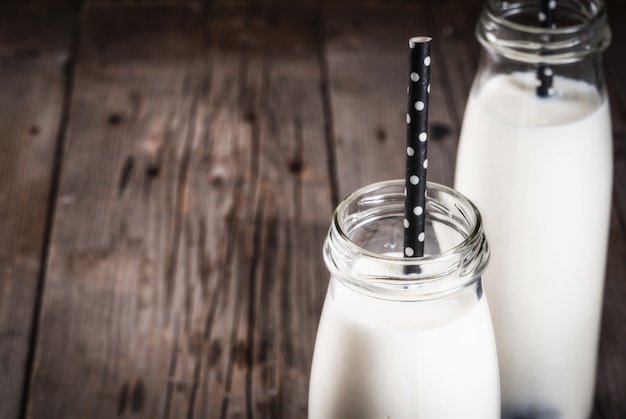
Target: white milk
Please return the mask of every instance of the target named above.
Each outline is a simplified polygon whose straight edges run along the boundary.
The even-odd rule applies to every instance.
[[[477,297],[475,287],[471,286],[452,297],[420,302],[404,302],[384,300],[361,294],[332,276],[318,331],[310,383],[309,406],[309,419],[498,419],[500,415],[498,376],[495,346],[486,299]]]
[[[602,101],[591,85],[556,76],[553,82],[559,97],[544,99],[535,97],[535,74],[517,74],[496,76],[468,101],[460,142],[456,173],[455,188],[475,202],[484,218],[485,233],[490,244],[492,256],[484,278],[496,335],[500,365],[503,417],[517,417],[582,419],[589,415],[592,405],[609,223],[612,174],[611,128],[607,101]]]

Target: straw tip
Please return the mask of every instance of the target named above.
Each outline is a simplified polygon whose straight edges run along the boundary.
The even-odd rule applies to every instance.
[[[417,36],[415,37],[411,37],[409,40],[409,46],[411,49],[415,47],[418,44],[428,43],[432,41],[432,38],[427,36]]]

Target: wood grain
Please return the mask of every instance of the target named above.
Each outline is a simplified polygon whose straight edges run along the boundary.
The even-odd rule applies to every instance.
[[[69,61],[72,27],[72,12],[67,10],[51,10],[45,7],[31,8],[1,6],[0,11],[0,144],[0,256],[0,417],[8,419],[18,418],[24,389],[28,375],[33,323],[37,314],[42,259],[45,249],[46,224],[51,190],[53,183],[56,150],[61,125],[65,88],[65,69]]]
[[[330,221],[331,199],[320,83],[320,70],[317,58],[317,17],[314,9],[296,7],[250,7],[244,6],[220,7],[214,17],[209,49],[210,85],[199,120],[203,121],[197,137],[191,159],[187,192],[188,212],[183,233],[178,283],[189,283],[188,327],[182,334],[173,373],[176,381],[190,382],[192,387],[173,396],[170,417],[241,417],[286,418],[306,417],[309,369],[317,323],[328,275],[321,263],[322,242]]]
[[[306,411],[309,366],[327,275],[321,264],[321,244],[330,219],[331,201],[317,49],[317,15],[305,10],[281,11],[283,22],[273,21],[272,11],[220,10],[208,23],[201,12],[179,7],[125,8],[122,20],[119,9],[93,6],[86,10],[69,128],[43,306],[29,417],[85,418],[95,414],[141,417],[230,417],[240,415],[267,417],[302,417]],[[216,27],[207,35],[201,28],[210,22]],[[207,46],[208,56],[198,53]]]
[[[183,206],[181,200],[184,175],[193,128],[200,73],[198,64],[200,53],[200,14],[190,9],[171,6],[110,8],[94,6],[84,9],[79,55],[75,70],[74,90],[63,157],[63,164],[46,276],[37,349],[27,413],[28,418],[145,417],[161,416],[166,400],[169,365],[178,334],[180,302],[175,281],[175,272]]]

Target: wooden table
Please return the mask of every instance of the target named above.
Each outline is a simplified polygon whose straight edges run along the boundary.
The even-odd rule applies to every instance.
[[[481,1],[303,1],[57,2],[2,3],[0,16],[0,418],[306,418],[309,367],[317,323],[328,279],[320,252],[333,207],[344,194],[374,181],[403,177],[406,39],[415,34],[431,34],[434,39],[429,180],[451,185],[460,123],[480,49],[472,33]],[[615,40],[604,56],[614,122],[615,170],[614,200],[594,419],[626,418],[626,69],[625,3],[613,0],[608,5]]]

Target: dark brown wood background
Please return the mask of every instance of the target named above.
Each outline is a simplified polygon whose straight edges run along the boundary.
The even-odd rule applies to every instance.
[[[480,50],[472,31],[482,3],[478,0],[400,1],[108,1],[76,2],[51,1],[1,2],[0,7],[0,418],[306,418],[309,371],[315,332],[328,279],[320,251],[334,205],[347,193],[370,182],[402,177],[405,124],[406,39],[415,34],[434,36],[429,159],[429,180],[451,185],[459,127]],[[615,39],[605,55],[605,70],[612,106],[615,154],[614,201],[594,419],[626,418],[626,80],[626,6],[621,0],[610,0],[607,5]]]

